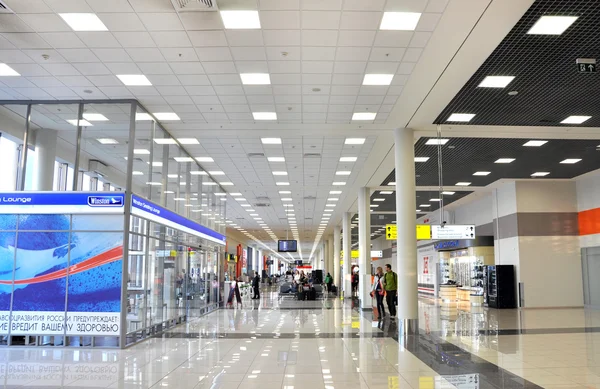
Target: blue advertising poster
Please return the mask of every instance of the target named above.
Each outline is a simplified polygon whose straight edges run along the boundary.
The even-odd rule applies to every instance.
[[[12,284],[15,254],[14,250],[16,239],[16,215],[0,215],[0,335],[7,335],[9,327],[9,320],[12,291]]]

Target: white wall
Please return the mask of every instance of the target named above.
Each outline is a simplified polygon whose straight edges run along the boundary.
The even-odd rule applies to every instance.
[[[517,213],[516,190],[516,182],[510,182],[500,186],[494,190],[492,203],[493,217],[496,218],[505,216]]]
[[[454,224],[474,224],[478,226],[484,225],[493,222],[493,202],[492,195],[489,194],[472,202],[457,208],[454,211]]]
[[[577,195],[576,186],[573,181],[516,181],[517,199],[517,212],[577,212]]]
[[[600,175],[595,174],[593,175],[588,175],[576,180],[577,201],[578,205],[578,211],[583,211],[600,207]]]

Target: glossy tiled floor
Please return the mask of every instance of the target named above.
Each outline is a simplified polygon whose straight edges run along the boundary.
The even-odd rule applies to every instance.
[[[126,350],[107,350],[40,348],[0,348],[0,387],[159,388],[305,389],[404,388],[432,389],[457,387],[466,389],[487,388],[600,388],[600,326],[600,313],[581,309],[563,310],[498,311],[453,304],[440,306],[424,301],[420,307],[420,335],[398,338],[396,322],[373,320],[373,312],[359,312],[352,308],[352,302],[333,299],[314,301],[277,300],[276,295],[265,292],[263,299],[241,309],[220,310],[176,328],[168,333]]]

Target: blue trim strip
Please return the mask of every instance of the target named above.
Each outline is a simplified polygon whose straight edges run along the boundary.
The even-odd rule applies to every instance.
[[[136,195],[132,195],[132,207],[151,213],[159,217],[195,231],[222,241],[224,244],[227,238],[223,235],[207,227],[201,225],[169,210]]]

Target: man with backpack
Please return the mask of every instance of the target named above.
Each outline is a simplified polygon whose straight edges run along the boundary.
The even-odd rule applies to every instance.
[[[397,273],[393,272],[390,264],[386,264],[386,273],[383,281],[386,292],[386,299],[391,319],[395,319],[396,314],[397,294]]]

